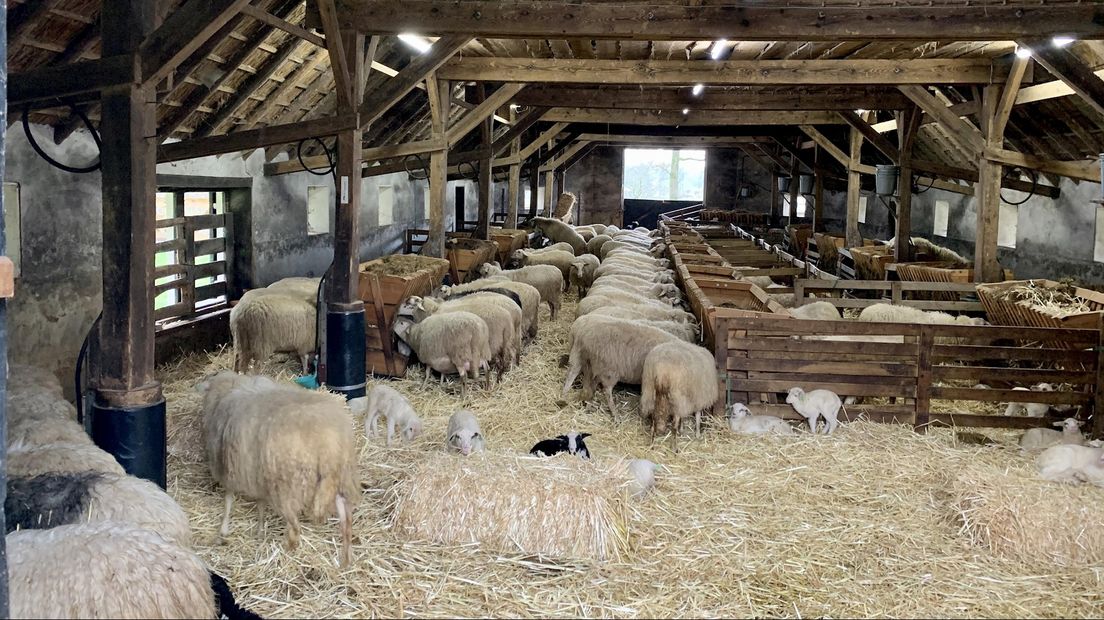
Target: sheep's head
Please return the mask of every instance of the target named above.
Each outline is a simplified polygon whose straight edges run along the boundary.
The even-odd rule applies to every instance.
[[[1072,418],[1067,418],[1061,421],[1052,423],[1054,426],[1061,427],[1062,431],[1066,433],[1077,433],[1084,423],[1085,422]]]
[[[416,309],[421,306],[421,297],[415,296],[411,296],[404,300],[399,306],[396,312],[397,316],[413,317]]]
[[[577,454],[581,452],[585,455],[588,454],[588,450],[583,440],[592,435],[589,433],[577,433],[573,431],[557,437],[567,443],[569,454]]]
[[[521,263],[527,255],[524,249],[518,249],[511,253],[510,257],[510,261],[517,263]]]
[[[485,263],[481,265],[479,271],[481,276],[486,277],[500,273],[502,269],[498,262],[494,261],[495,262]]]
[[[409,421],[402,429],[402,436],[405,441],[411,441],[423,433],[423,422],[419,419],[416,418]]]
[[[805,398],[805,393],[803,389],[799,387],[794,387],[789,390],[786,402],[791,405],[797,404],[803,402]]]
[[[470,454],[481,439],[480,433],[471,429],[463,428],[455,431],[449,438],[448,443],[452,448],[457,450],[466,456]]]
[[[653,256],[662,256],[666,251],[667,247],[665,243],[660,242],[653,246],[650,250],[650,254]]]
[[[744,403],[732,403],[727,410],[727,417],[730,419],[741,419],[751,414],[750,409]]]
[[[667,259],[657,259],[655,262],[655,266],[662,269],[667,269],[671,262]]]
[[[1042,382],[1031,387],[1031,391],[1048,392],[1052,392],[1056,390],[1056,386],[1054,384]]]
[[[441,285],[437,291],[436,295],[442,298],[447,298],[451,296],[453,291],[454,286],[446,285]]]

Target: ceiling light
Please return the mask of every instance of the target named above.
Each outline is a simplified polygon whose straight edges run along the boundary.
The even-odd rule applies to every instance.
[[[696,84],[691,91],[694,96],[699,96],[703,93],[704,89],[704,84]]]
[[[858,109],[854,110],[855,114],[862,115],[868,113],[869,111],[865,109]]]
[[[710,55],[712,59],[717,59],[721,56],[724,51],[727,41],[723,39],[714,42],[711,50]]]
[[[1058,48],[1063,48],[1068,46],[1076,40],[1072,37],[1056,36],[1052,40],[1053,45]]]
[[[416,34],[405,33],[398,35],[398,38],[405,43],[422,53],[423,53],[430,49],[432,43],[424,37]]]
[[[1028,48],[1023,46],[1017,46],[1015,53],[1016,57],[1023,59],[1030,58],[1033,52]]]
[[[688,115],[689,111],[689,108],[684,108],[682,111],[682,112],[684,115]]]

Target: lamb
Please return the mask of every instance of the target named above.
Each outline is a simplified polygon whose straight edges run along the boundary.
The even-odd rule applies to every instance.
[[[714,358],[710,352],[697,345],[680,341],[673,341],[655,346],[645,359],[642,378],[641,412],[645,420],[651,420],[653,440],[667,431],[670,424],[672,449],[677,451],[677,438],[682,420],[692,415],[695,420],[695,433],[699,438],[701,433],[701,411],[712,408],[719,395]]]
[[[263,362],[276,352],[294,352],[300,357],[305,374],[310,372],[310,357],[317,348],[317,308],[315,304],[294,296],[267,289],[256,289],[246,292],[230,314],[230,328],[236,353],[235,370],[243,373],[253,361]]]
[[[790,310],[791,315],[795,318],[810,320],[841,320],[842,318],[838,309],[829,302],[821,301],[811,303],[799,306]]]
[[[630,495],[635,498],[640,498],[644,496],[654,488],[655,484],[655,471],[660,467],[648,459],[632,459],[627,465],[627,471],[632,477],[629,485],[631,490]]]
[[[611,236],[604,234],[598,234],[586,243],[586,253],[593,254],[599,257],[602,246],[607,242],[612,240]]]
[[[187,549],[192,546],[192,535],[187,516],[176,502],[154,483],[132,476],[92,471],[79,472],[39,474],[32,477],[15,476],[8,479],[6,500],[4,504],[8,534],[16,529],[47,529],[63,525],[85,522],[116,521],[131,523],[162,535],[165,539]]]
[[[321,283],[321,278],[301,277],[287,277],[268,285],[267,290],[280,292],[287,295],[298,297],[309,303],[316,304],[318,299],[319,288]]]
[[[1043,417],[1050,411],[1050,405],[1042,403],[1033,403],[1009,402],[1003,415],[1012,416],[1023,415],[1027,417]],[[1047,383],[1040,383],[1030,388],[1017,387],[1011,388],[1015,391],[1028,391],[1051,392],[1055,390],[1054,385]]]
[[[10,446],[7,453],[6,469],[9,477],[31,477],[49,473],[64,473],[97,472],[123,476],[125,472],[115,458],[90,442],[77,444],[67,443],[55,443],[39,445],[32,445],[17,443]]]
[[[600,263],[597,257],[591,254],[583,254],[572,261],[569,281],[571,285],[575,286],[580,297],[585,296],[593,281],[594,277],[594,271],[599,267]]]
[[[1041,478],[1055,482],[1074,484],[1087,483],[1104,488],[1104,449],[1068,444],[1052,446],[1043,451],[1036,459],[1036,466]]]
[[[45,530],[22,530],[8,534],[6,540],[10,595],[10,617],[15,618],[218,618],[215,598],[208,569],[195,554],[172,543],[155,532],[127,523],[105,521],[60,526]]]
[[[1073,418],[1067,418],[1061,422],[1052,422],[1053,426],[1061,427],[1061,432],[1046,428],[1031,428],[1024,432],[1019,441],[1020,448],[1023,452],[1038,450],[1058,444],[1083,445],[1085,441],[1080,429],[1084,422]]]
[[[638,311],[630,307],[611,306],[599,309],[589,313],[588,316],[602,316],[626,320],[633,323],[654,327],[667,332],[686,342],[693,342],[697,340],[699,329],[696,323],[682,321],[664,320],[650,320],[645,318],[646,312]]]
[[[523,282],[517,282],[501,276],[495,276],[487,278],[481,278],[467,284],[455,286],[442,286],[439,293],[442,298],[448,299],[456,295],[469,293],[482,290],[487,290],[500,293],[504,290],[514,294],[520,303],[523,317],[522,332],[531,338],[538,334],[539,310],[541,302],[540,292],[534,287]]]
[[[567,375],[562,393],[565,398],[575,380],[583,370],[583,401],[593,398],[595,382],[603,388],[612,415],[616,412],[611,392],[618,382],[640,384],[643,378],[646,356],[658,345],[670,342],[680,342],[677,338],[657,328],[641,325],[635,325],[622,320],[599,316],[577,318],[571,328],[571,342]]]
[[[651,320],[664,320],[669,321],[692,322],[696,320],[693,315],[685,311],[660,302],[641,300],[637,302],[626,302],[622,299],[598,295],[592,293],[579,302],[577,309],[577,317],[581,317],[600,309],[610,307],[619,307],[634,311],[643,318]]]
[[[579,255],[586,252],[586,241],[574,229],[570,224],[555,219],[542,217],[535,217],[525,224],[522,228],[532,228],[554,242],[565,242],[571,245],[575,254]]]
[[[411,297],[403,305],[403,309],[413,303],[413,312],[415,321],[421,321],[428,315],[440,313],[468,312],[477,316],[486,324],[491,357],[491,366],[496,369],[500,381],[504,372],[519,361],[523,320],[520,306],[499,294],[478,292],[460,298],[444,301],[429,297],[425,298]],[[489,387],[490,373],[487,377]]]
[[[436,371],[442,375],[455,373],[459,375],[462,383],[462,396],[466,397],[466,382],[468,377],[475,379],[481,369],[489,368],[491,353],[489,336],[486,324],[480,317],[468,312],[452,312],[444,315],[431,315],[416,323],[408,317],[397,316],[392,329],[400,339],[400,354],[409,355],[411,349],[416,353],[419,360],[425,367],[425,382],[430,379],[431,371]]]
[[[401,438],[405,442],[411,441],[423,432],[423,423],[409,402],[403,395],[393,388],[381,385],[371,389],[365,398],[365,430],[367,436],[374,437],[378,431],[377,425],[380,415],[386,417],[387,429],[386,445],[390,446],[397,427]]]
[[[554,320],[560,306],[560,298],[563,290],[565,281],[559,269],[550,265],[536,265],[514,270],[503,270],[496,264],[483,264],[480,269],[481,275],[485,277],[501,277],[518,282],[523,282],[532,286],[539,291],[542,302],[547,303],[550,309],[550,316]]]
[[[467,410],[458,410],[450,416],[446,433],[446,448],[458,451],[466,456],[473,452],[482,452],[484,448],[484,441],[478,421],[474,414]]]
[[[567,282],[570,276],[571,265],[576,256],[574,253],[557,250],[550,251],[536,252],[529,250],[519,250],[514,254],[517,255],[519,264],[523,267],[535,265],[550,265],[559,269],[564,280]]]
[[[585,459],[590,459],[590,453],[584,441],[585,438],[592,435],[588,433],[577,433],[573,431],[552,439],[546,439],[539,442],[531,448],[530,454],[543,457],[552,456],[561,453],[577,455]]]
[[[339,562],[344,567],[350,561],[352,510],[360,496],[352,427],[344,402],[334,395],[221,371],[198,386],[204,396],[202,424],[208,462],[212,476],[225,490],[225,511],[220,532],[223,537],[229,535],[231,510],[237,493],[271,506],[288,523],[287,542],[289,550],[296,547],[300,537],[299,515],[305,511],[317,522],[328,517],[332,507],[337,515],[342,538]]]
[[[752,415],[750,409],[742,403],[734,403],[727,409],[727,418],[730,430],[735,433],[748,435],[753,434],[767,434],[790,435],[795,434],[793,427],[783,419],[767,415]]]
[[[794,387],[789,390],[786,402],[808,421],[811,432],[815,434],[817,430],[817,423],[820,416],[825,417],[825,434],[831,434],[838,425],[837,417],[842,405],[839,396],[829,390],[819,389],[806,392],[801,387]]]

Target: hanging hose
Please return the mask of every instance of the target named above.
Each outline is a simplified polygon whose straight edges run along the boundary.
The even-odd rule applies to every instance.
[[[896,212],[895,208],[891,208],[883,195],[878,195],[880,200],[887,210],[890,217],[892,226],[890,227],[894,230],[896,230]]]
[[[1002,192],[1000,200],[1011,206],[1019,206],[1025,203],[1033,197],[1034,193],[1038,186],[1038,175],[1034,170],[1017,167],[1013,167],[1006,171],[1002,178],[1008,178],[1017,170],[1025,171],[1031,175],[1032,179],[1032,186],[1026,197],[1022,200],[1018,202],[1012,202],[1004,199]]]
[[[919,195],[925,193],[933,187],[936,179],[934,177],[931,177],[929,185],[923,190],[918,190],[919,184],[917,181],[917,177],[913,175],[913,181],[912,188],[914,193]]]
[[[337,182],[336,175],[336,163],[331,152],[320,138],[315,137],[302,140],[298,143],[297,150],[297,158],[299,162],[307,172],[319,176],[333,175],[336,187]],[[305,162],[303,158],[303,145],[309,141],[317,142],[324,152],[328,163],[328,167],[319,171],[310,168]]]
[[[102,318],[102,309],[101,311],[87,332],[79,352],[74,373],[74,378],[76,405],[78,420],[79,423],[85,426],[87,431],[85,411],[84,390],[84,366],[87,358],[90,341],[92,336],[97,330]]]
[[[403,159],[403,164],[410,180],[427,180],[429,176],[428,166],[421,154],[411,154]],[[408,163],[411,158],[415,158],[420,166],[412,169]],[[424,176],[419,176],[414,173],[419,170],[423,171]]]
[[[474,180],[478,179],[479,173],[479,168],[477,164],[472,162],[461,162],[457,167],[457,171],[462,178],[470,180]],[[464,166],[467,165],[471,171],[470,175],[464,173]]]
[[[323,370],[325,366],[323,354],[324,354],[324,344],[325,336],[324,331],[325,319],[325,315],[323,303],[323,290],[336,261],[332,259],[330,265],[321,278],[316,295],[316,303],[318,309],[316,313],[316,375],[318,383],[321,384],[325,381],[325,374]]]
[[[101,169],[101,160],[98,156],[96,163],[81,167],[70,166],[59,162],[48,155],[39,145],[31,132],[29,122],[29,107],[24,107],[22,113],[22,126],[29,143],[34,151],[49,164],[64,171],[77,174],[90,173]],[[71,112],[81,120],[89,131],[98,151],[102,151],[102,143],[98,132],[92,125],[88,117],[74,105],[70,105]]]

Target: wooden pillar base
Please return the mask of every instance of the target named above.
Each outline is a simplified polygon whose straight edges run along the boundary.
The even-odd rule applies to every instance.
[[[327,369],[326,384],[328,389],[342,394],[348,399],[364,396],[366,392],[366,342],[365,311],[362,303],[333,305],[328,308],[326,318],[326,365]]]
[[[166,401],[161,395],[161,386],[159,383],[134,392],[98,391],[96,401],[92,406],[90,424],[92,438],[96,445],[114,456],[128,474],[154,482],[164,489],[167,483],[166,446]],[[156,400],[148,403],[127,405],[122,403],[147,400],[156,395]]]

